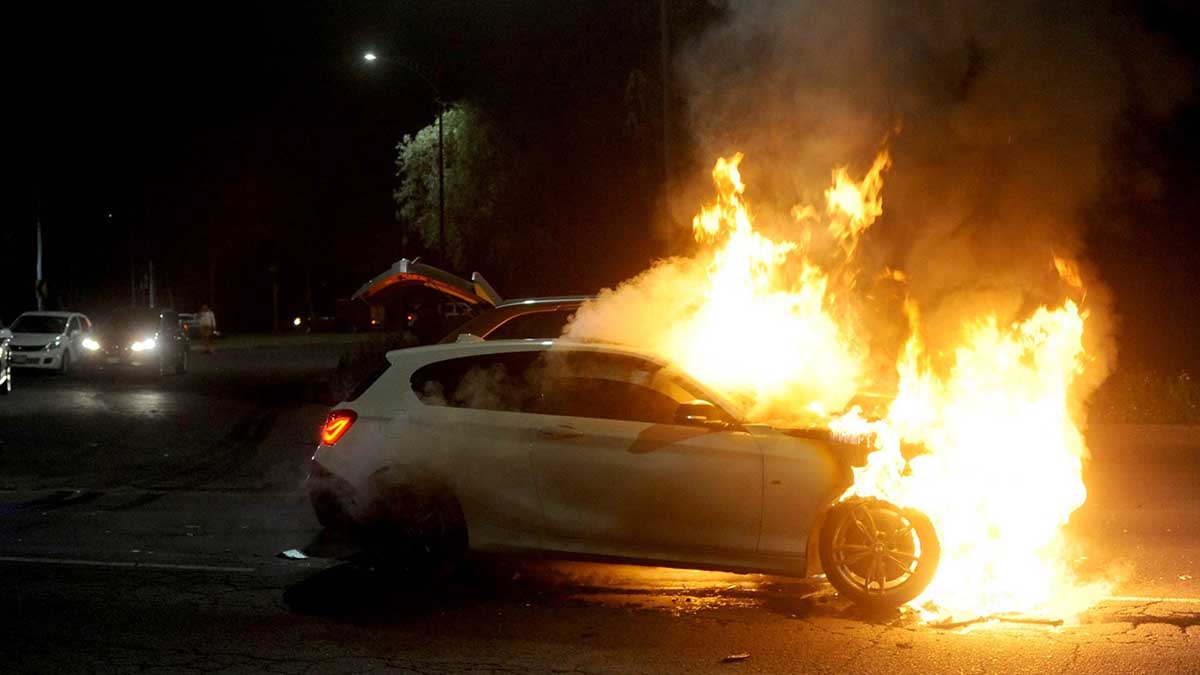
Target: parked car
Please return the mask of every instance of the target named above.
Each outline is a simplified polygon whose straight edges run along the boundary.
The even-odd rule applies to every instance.
[[[487,340],[510,339],[552,339],[560,337],[571,318],[581,305],[592,296],[561,296],[514,299],[500,302],[464,323],[442,338],[441,343],[457,342],[462,335]]]
[[[190,340],[182,327],[177,313],[172,309],[141,307],[127,307],[116,310],[98,325],[82,346],[89,352],[89,362],[101,368],[120,367],[133,367],[153,369],[164,375],[170,372],[185,374],[189,365]]]
[[[44,311],[22,313],[13,323],[11,329],[13,336],[10,346],[12,353],[12,364],[18,367],[48,369],[65,374],[81,361],[84,351],[83,342],[92,325],[84,313]]]
[[[6,395],[12,392],[13,382],[11,362],[11,351],[10,342],[13,336],[11,330],[5,327],[2,319],[0,319],[0,395]]]
[[[179,313],[178,316],[180,325],[182,329],[189,337],[194,334],[197,328],[198,318],[195,313]]]
[[[320,523],[357,534],[380,566],[427,574],[445,568],[467,551],[519,551],[657,565],[808,576],[823,571],[837,590],[863,606],[895,606],[914,599],[931,580],[939,559],[939,539],[925,515],[878,500],[838,500],[853,482],[851,467],[865,458],[865,445],[837,441],[827,429],[786,430],[758,424],[712,390],[657,357],[621,347],[550,340],[474,341],[390,351],[386,365],[327,416],[306,484]]]

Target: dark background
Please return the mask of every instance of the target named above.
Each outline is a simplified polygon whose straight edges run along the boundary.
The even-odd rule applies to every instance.
[[[627,0],[564,3],[509,0],[503,2],[154,4],[145,6],[44,4],[8,14],[9,45],[10,175],[0,218],[0,316],[7,320],[34,306],[34,214],[41,214],[51,306],[72,307],[97,315],[130,299],[130,285],[153,259],[161,297],[187,312],[209,301],[228,330],[263,330],[270,327],[271,266],[278,266],[282,316],[306,313],[309,295],[319,314],[402,255],[436,257],[411,245],[405,251],[393,201],[395,143],[433,121],[435,105],[423,81],[391,62],[365,67],[360,57],[367,48],[427,71],[447,99],[481,100],[511,128],[535,184],[528,188],[554,241],[529,241],[529,253],[500,290],[506,295],[590,293],[642,271],[664,249],[651,224],[663,218],[659,4]],[[1200,110],[1193,98],[1159,126],[1117,133],[1110,186],[1090,211],[1087,254],[1115,295],[1123,365],[1196,370],[1200,315],[1196,299],[1200,205]],[[1138,18],[1195,60],[1198,15],[1183,4],[1155,3],[1136,8]],[[698,0],[670,2],[672,46],[685,44],[723,11]],[[712,158],[691,157],[684,125],[676,118],[671,132],[676,172],[683,176],[706,167]],[[629,95],[634,80],[646,82],[644,98]],[[672,92],[673,111],[679,116],[679,92]]]

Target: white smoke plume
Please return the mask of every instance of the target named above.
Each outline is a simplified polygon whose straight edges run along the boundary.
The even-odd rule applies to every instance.
[[[862,276],[849,282],[855,297],[848,317],[876,369],[864,378],[873,387],[885,380],[908,333],[901,305],[906,296],[921,308],[925,343],[933,357],[958,338],[964,321],[985,311],[1007,326],[1039,306],[1075,291],[1090,314],[1087,349],[1093,360],[1082,388],[1089,391],[1102,380],[1116,353],[1106,291],[1085,262],[1083,208],[1095,197],[1110,163],[1113,126],[1134,108],[1147,120],[1166,115],[1187,92],[1187,68],[1142,27],[1136,16],[1104,2],[939,3],[766,1],[728,4],[720,21],[681,50],[675,66],[686,97],[687,124],[695,142],[696,177],[671,199],[676,222],[688,223],[712,190],[708,170],[715,158],[744,152],[743,174],[758,229],[771,236],[800,238],[790,211],[797,204],[819,204],[833,167],[849,164],[853,175],[862,175],[885,144],[893,160],[883,188],[884,214],[864,236],[857,253]],[[705,271],[703,262],[684,257],[664,261],[582,309],[568,336],[648,345],[695,306]],[[1085,291],[1067,289],[1053,262],[1054,255],[1081,261]],[[902,286],[876,272],[901,269],[907,279]]]

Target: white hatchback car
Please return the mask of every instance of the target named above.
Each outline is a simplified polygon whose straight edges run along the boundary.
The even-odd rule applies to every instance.
[[[49,369],[64,373],[69,372],[73,364],[78,364],[83,354],[82,343],[91,327],[88,317],[81,313],[69,312],[41,311],[22,313],[10,327],[13,335],[10,345],[12,365],[18,367]]]
[[[933,526],[924,514],[876,500],[838,500],[852,482],[851,465],[866,455],[865,445],[834,440],[826,429],[785,430],[751,422],[721,397],[671,365],[647,354],[613,346],[546,340],[503,340],[439,345],[389,352],[385,366],[328,415],[310,469],[307,486],[320,523],[358,534],[377,561],[420,573],[438,570],[467,550],[528,552],[659,565],[808,576],[823,571],[841,593],[867,606],[895,606],[915,598],[933,577],[940,550]]]

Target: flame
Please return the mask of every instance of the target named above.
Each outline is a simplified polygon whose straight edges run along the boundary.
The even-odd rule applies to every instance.
[[[891,163],[889,154],[885,151],[877,156],[871,168],[860,182],[855,182],[850,178],[847,167],[838,167],[833,172],[833,185],[824,192],[827,204],[826,212],[831,218],[828,227],[830,233],[843,247],[849,257],[857,246],[859,237],[882,213],[882,202],[883,172],[889,168]]]
[[[875,431],[880,449],[870,455],[867,467],[856,469],[852,494],[879,497],[924,511],[935,523],[943,548],[938,575],[920,600],[930,601],[942,615],[985,615],[1009,611],[1041,612],[1071,617],[1097,601],[1103,588],[1079,584],[1068,567],[1062,531],[1071,513],[1084,503],[1087,493],[1081,477],[1086,444],[1072,414],[1071,386],[1087,364],[1082,340],[1088,314],[1069,299],[1056,308],[1040,307],[1025,321],[1002,327],[992,315],[965,326],[948,377],[935,376],[921,343],[917,308],[908,306],[912,332],[899,362],[900,388],[886,418],[873,424],[853,415],[834,422],[834,427],[847,432]],[[926,452],[906,460],[901,443],[924,445]]]
[[[671,356],[698,377],[750,405],[755,416],[769,416],[792,407],[801,390],[804,408],[818,415],[840,408],[853,395],[861,376],[861,353],[828,309],[828,279],[821,269],[807,260],[801,242],[774,241],[755,231],[743,197],[744,187],[738,167],[743,158],[740,153],[727,160],[719,159],[712,174],[719,193],[717,202],[703,209],[693,220],[694,236],[702,243],[719,244],[710,259],[704,301],[695,312],[672,328],[665,339],[652,347]],[[734,346],[744,344],[750,335],[756,344],[752,353]]]
[[[1062,527],[1087,497],[1081,476],[1086,449],[1077,418],[1080,408],[1071,388],[1090,362],[1082,342],[1090,314],[1073,299],[1038,308],[1016,323],[1004,324],[985,306],[963,326],[955,347],[932,356],[925,350],[919,305],[910,298],[896,321],[907,323],[908,337],[895,362],[896,394],[882,419],[867,420],[857,407],[844,412],[854,395],[867,389],[872,346],[856,328],[860,311],[881,311],[855,285],[855,255],[866,233],[883,213],[883,178],[892,161],[885,150],[859,181],[844,167],[835,168],[823,209],[804,203],[791,208],[791,239],[772,239],[756,231],[739,168],[743,155],[718,159],[712,173],[718,199],[694,216],[693,235],[702,248],[694,259],[704,266],[704,279],[688,291],[698,299],[682,313],[662,314],[665,325],[624,340],[662,354],[747,407],[752,420],[823,426],[849,434],[873,432],[877,446],[846,495],[872,496],[922,510],[932,519],[942,544],[941,564],[932,585],[913,603],[943,613],[981,615],[1004,611],[1076,613],[1098,600],[1097,589],[1082,586],[1069,573]],[[1060,277],[1073,291],[1084,289],[1077,264],[1065,258],[1052,256]],[[907,283],[904,271],[888,268],[870,273],[869,278]],[[588,327],[605,323],[594,319],[577,321],[572,337],[587,337]]]

